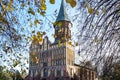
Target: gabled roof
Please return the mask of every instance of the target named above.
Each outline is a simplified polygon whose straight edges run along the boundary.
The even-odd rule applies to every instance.
[[[59,12],[57,17],[56,22],[66,20],[66,21],[70,21],[70,19],[69,19],[67,14],[66,11],[64,4],[64,1],[62,0]]]

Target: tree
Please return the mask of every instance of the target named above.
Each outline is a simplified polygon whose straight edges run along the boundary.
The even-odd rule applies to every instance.
[[[76,10],[80,12],[75,13],[75,14],[73,17],[73,21],[77,23],[76,24],[78,28],[79,31],[74,34],[78,36],[79,48],[80,46],[78,53],[79,51],[80,56],[82,56],[82,57],[83,61],[87,61],[88,60],[92,61],[96,67],[99,73],[101,73],[102,70],[101,69],[102,66],[105,62],[108,63],[107,59],[111,60],[110,61],[110,66],[114,61],[118,60],[118,57],[120,57],[119,52],[120,54],[120,24],[119,26],[120,18],[120,4],[119,6],[120,1],[116,0],[93,0],[95,1],[89,0],[77,0],[78,5],[77,6]],[[108,56],[113,56],[113,60],[111,57]]]
[[[110,65],[111,64],[106,64],[106,62],[103,66],[103,69],[101,77],[102,80],[119,80],[120,78],[120,63],[119,62],[115,62],[113,63]]]
[[[42,42],[42,38],[50,29],[54,22],[50,21],[48,17],[46,12],[47,6],[46,2],[48,1],[50,4],[54,4],[56,0],[21,0],[0,0],[0,40],[1,38],[0,45],[1,46],[0,49],[1,49],[0,54],[1,52],[0,57],[3,62],[9,62],[13,64],[9,64],[9,67],[13,68],[19,65],[22,67],[27,67],[25,66],[24,65],[29,62],[28,61],[27,55],[24,55],[24,53],[28,53],[29,50],[28,45],[29,47],[32,41],[36,41],[36,43]],[[76,2],[74,0],[66,0],[67,4],[68,2],[73,8],[76,4]],[[45,30],[41,29],[45,27],[46,23],[49,25],[47,29]],[[51,18],[55,17],[56,15],[56,10],[51,16]],[[25,64],[24,62],[23,64],[21,59],[25,59]],[[4,58],[4,54],[7,58],[7,60],[5,59]]]
[[[1,65],[0,67],[0,80],[12,80],[12,78],[9,73],[6,72],[8,71],[4,71],[4,69]]]

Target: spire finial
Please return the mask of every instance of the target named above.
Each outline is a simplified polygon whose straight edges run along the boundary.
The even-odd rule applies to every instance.
[[[64,3],[64,0],[62,0],[61,3],[60,9],[58,15],[57,20],[56,18],[56,22],[66,20],[66,21],[70,21],[70,19],[69,19],[67,14],[66,11]]]

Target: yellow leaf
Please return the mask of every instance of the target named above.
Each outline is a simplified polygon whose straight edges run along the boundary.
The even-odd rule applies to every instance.
[[[62,37],[63,42],[65,39],[65,37]]]
[[[70,41],[67,43],[70,45],[72,45],[72,42]]]
[[[67,36],[67,39],[71,38],[71,36]]]
[[[36,40],[36,36],[34,34],[32,37],[32,40]]]
[[[9,11],[13,11],[14,9],[13,5],[12,7],[10,7]]]
[[[58,45],[59,47],[61,43],[59,39],[58,41]]]
[[[38,39],[38,43],[43,41],[42,37],[38,37],[37,41]]]
[[[24,7],[25,5],[23,2],[21,6]]]
[[[31,57],[35,56],[35,52],[34,51],[30,54],[30,58]]]
[[[37,39],[38,43],[42,42],[43,41],[42,36],[43,35],[39,32],[37,32]]]
[[[55,39],[57,37],[54,33],[53,36]]]
[[[58,25],[60,28],[62,26],[62,22],[58,22],[57,26]]]
[[[30,22],[30,27],[32,27],[32,22]]]
[[[62,32],[61,28],[58,32]]]
[[[2,26],[0,24],[0,31],[3,30]]]
[[[44,11],[40,12],[41,15],[44,16],[46,12]]]
[[[42,36],[41,34],[39,35],[37,35],[37,37],[38,39],[43,37]]]
[[[40,0],[40,4],[45,4],[46,0]]]
[[[38,36],[42,36],[40,32],[38,30],[37,35]]]
[[[72,0],[70,3],[71,6],[74,7],[76,6],[76,1]]]
[[[2,4],[1,4],[3,9],[6,10],[6,5]]]
[[[11,1],[6,5],[10,7],[11,5],[12,7],[13,0],[9,0]]]
[[[55,0],[50,0],[50,3],[53,4],[55,3]]]
[[[46,5],[45,4],[41,4],[41,10],[46,10]]]
[[[71,3],[72,0],[66,0],[67,3]]]
[[[6,23],[7,22],[3,16],[0,16],[0,21],[4,23]]]
[[[13,0],[9,0],[11,1],[7,4],[7,8],[6,8],[9,12],[14,10],[14,7],[12,6]]]
[[[30,14],[35,15],[35,13],[32,9],[32,8],[29,7],[28,13],[32,13]]]
[[[77,41],[75,45],[78,46],[78,42]]]
[[[43,32],[43,35],[46,35],[46,32]]]
[[[0,0],[1,3],[3,1],[1,0]]]
[[[40,24],[39,20],[35,19],[37,20],[34,20],[34,25],[37,26],[37,24]]]
[[[35,57],[35,61],[37,65],[39,60],[38,58],[39,57]]]
[[[51,23],[54,25],[56,25],[56,22]]]
[[[90,8],[88,8],[88,11],[91,15],[94,11],[94,9]]]

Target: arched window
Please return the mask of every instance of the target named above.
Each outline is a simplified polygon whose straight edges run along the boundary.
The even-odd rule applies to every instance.
[[[44,77],[47,77],[48,75],[48,71],[45,67],[44,72]]]
[[[61,70],[59,69],[57,69],[57,76],[61,76]]]

